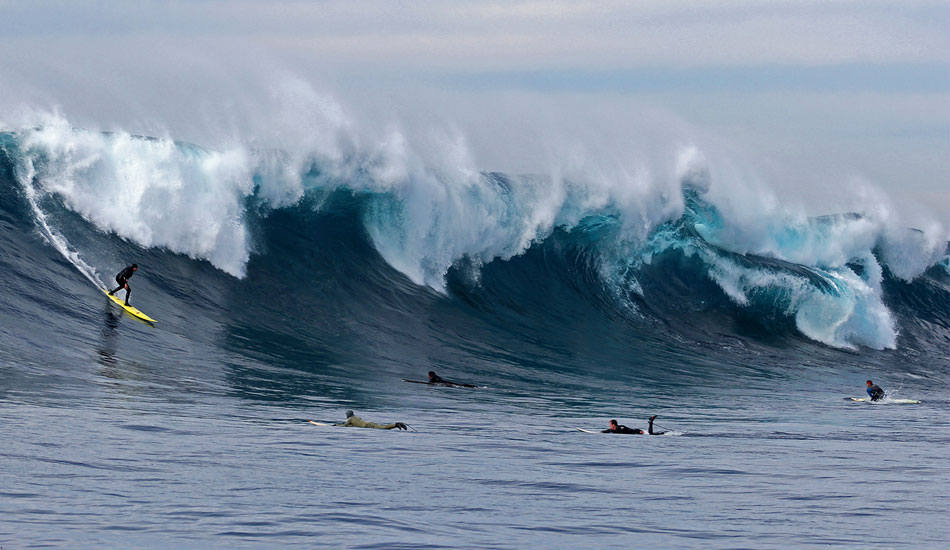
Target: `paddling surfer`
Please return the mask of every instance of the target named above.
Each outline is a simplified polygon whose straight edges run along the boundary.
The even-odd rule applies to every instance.
[[[603,433],[628,434],[644,434],[645,432],[641,429],[632,429],[624,425],[619,425],[616,419],[611,419],[609,422],[609,428],[600,432]]]
[[[447,380],[440,377],[433,371],[428,371],[428,384],[433,385],[438,385],[450,387],[458,387],[473,388],[478,387],[473,384],[463,383],[452,381]]]
[[[388,430],[394,429],[407,430],[408,428],[403,422],[397,422],[389,424],[380,424],[363,420],[363,419],[355,415],[351,409],[346,412],[347,419],[344,423],[334,424],[336,426],[383,429]]]
[[[617,420],[613,419],[609,420],[609,428],[600,433],[630,434],[641,435],[647,433],[650,435],[662,435],[667,432],[655,432],[653,428],[655,419],[658,415],[653,415],[648,420],[648,432],[645,432],[641,429],[633,429],[626,426],[618,424]]]
[[[133,263],[132,265],[125,268],[116,275],[115,280],[120,285],[107,294],[112,295],[119,290],[124,288],[126,290],[125,303],[126,306],[130,306],[129,300],[131,291],[128,281],[134,274],[138,268],[137,264]]]
[[[867,380],[866,383],[867,388],[866,389],[867,392],[871,401],[879,401],[885,397],[885,393],[883,389],[879,386],[873,383],[872,380]]]

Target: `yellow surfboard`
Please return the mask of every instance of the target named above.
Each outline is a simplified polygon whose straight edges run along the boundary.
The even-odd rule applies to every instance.
[[[136,308],[132,306],[128,306],[124,304],[123,300],[121,300],[117,297],[109,294],[107,290],[102,291],[114,302],[120,306],[132,315],[147,322],[152,323],[158,322],[156,320],[151,318]]]

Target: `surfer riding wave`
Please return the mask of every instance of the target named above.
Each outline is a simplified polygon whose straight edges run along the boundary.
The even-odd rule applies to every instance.
[[[125,268],[116,275],[115,279],[119,286],[107,293],[111,296],[116,292],[124,288],[126,290],[125,303],[126,306],[130,306],[129,300],[131,293],[131,289],[127,281],[134,275],[138,268],[137,264],[133,263],[132,265]]]

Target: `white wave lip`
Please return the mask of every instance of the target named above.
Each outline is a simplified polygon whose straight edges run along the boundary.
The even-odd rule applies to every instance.
[[[250,252],[250,243],[245,221],[244,199],[253,193],[254,186],[247,156],[241,151],[215,152],[178,144],[170,139],[143,138],[120,132],[107,134],[73,129],[63,118],[50,118],[40,127],[20,131],[20,147],[29,166],[23,173],[35,175],[35,182],[43,192],[59,195],[70,209],[78,213],[102,230],[111,232],[145,247],[160,247],[198,259],[205,259],[229,274],[243,277]]]
[[[834,288],[834,292],[817,288],[803,277],[748,269],[711,254],[703,254],[704,259],[711,267],[710,276],[736,304],[749,305],[753,292],[767,289],[784,293],[788,301],[787,312],[794,316],[798,330],[809,338],[834,347],[849,349],[861,346],[877,349],[896,349],[898,332],[895,319],[884,303],[882,284],[885,265],[895,276],[910,282],[943,257],[946,244],[940,238],[942,228],[931,223],[923,230],[904,228],[886,207],[887,201],[878,195],[876,203],[859,214],[809,218],[784,212],[775,206],[758,208],[743,220],[728,218],[709,224],[697,223],[695,228],[705,241],[732,252],[770,257],[807,267],[819,274]],[[861,265],[860,275],[852,269],[851,265]]]
[[[757,291],[783,292],[787,301],[786,312],[794,317],[798,330],[809,338],[833,347],[848,349],[864,346],[875,349],[895,348],[897,343],[897,330],[893,317],[882,301],[880,268],[866,280],[847,268],[826,271],[821,274],[835,290],[831,292],[817,288],[808,280],[794,275],[761,271],[744,268],[722,259],[705,254],[706,260],[711,263],[710,276],[734,302],[745,307],[754,300],[749,296]]]
[[[713,165],[694,147],[681,147],[671,158],[650,163],[626,155],[569,153],[558,158],[544,176],[508,176],[503,183],[480,170],[462,134],[435,135],[429,144],[411,143],[397,130],[391,130],[379,141],[357,133],[338,109],[303,92],[294,104],[316,113],[304,132],[282,136],[296,147],[211,151],[165,139],[142,138],[121,132],[106,134],[73,129],[60,115],[46,116],[38,127],[17,131],[27,188],[61,197],[67,206],[97,226],[145,247],[161,247],[209,262],[229,274],[243,278],[253,245],[246,222],[245,202],[251,195],[270,208],[295,205],[309,186],[328,190],[343,188],[372,195],[363,223],[382,258],[413,281],[444,292],[447,270],[465,258],[475,266],[497,259],[508,260],[549,235],[555,227],[572,228],[591,216],[608,215],[618,222],[619,232],[598,247],[605,251],[605,261],[636,265],[642,245],[660,224],[683,216],[683,187],[697,190],[724,215],[715,223],[694,226],[706,241],[731,252],[767,256],[821,270],[838,289],[837,295],[827,294],[797,277],[752,272],[705,256],[712,277],[737,304],[745,306],[756,289],[778,288],[786,294],[800,331],[810,338],[837,347],[866,346],[879,349],[896,346],[896,324],[882,301],[882,264],[906,281],[914,278],[946,255],[943,229],[932,224],[919,231],[906,230],[887,208],[885,198],[873,195],[858,216],[831,217],[820,222],[785,210],[762,185],[749,187],[731,171]],[[865,266],[861,277],[847,266],[850,262]],[[312,167],[322,176],[308,179]]]
[[[374,180],[383,183],[376,190],[381,193],[368,213],[365,222],[374,244],[386,261],[418,284],[444,291],[445,277],[451,267],[464,258],[477,265],[497,259],[506,260],[523,253],[534,243],[544,239],[557,227],[571,229],[587,217],[606,213],[616,216],[621,228],[618,245],[628,242],[642,243],[657,224],[682,216],[683,208],[678,179],[669,175],[659,178],[642,162],[603,158],[610,169],[590,158],[578,155],[566,157],[546,175],[507,176],[504,185],[478,169],[461,136],[442,139],[442,147],[423,155],[411,150],[403,139],[391,140],[375,164],[377,172],[390,176]]]

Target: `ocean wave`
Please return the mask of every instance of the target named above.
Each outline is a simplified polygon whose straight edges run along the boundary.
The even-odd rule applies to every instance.
[[[664,170],[593,170],[588,166],[565,168],[548,175],[513,175],[479,171],[467,154],[463,141],[447,141],[437,163],[428,162],[396,132],[368,147],[350,139],[344,145],[316,146],[308,153],[240,147],[218,152],[167,138],[142,137],[120,132],[104,133],[73,129],[63,117],[50,115],[33,126],[0,133],[0,145],[18,185],[31,197],[36,222],[45,226],[44,233],[81,271],[95,273],[95,266],[80,267],[82,252],[44,218],[53,198],[97,228],[147,248],[162,248],[208,262],[234,277],[246,277],[249,259],[268,250],[255,227],[274,212],[292,209],[301,216],[327,216],[334,203],[326,199],[339,192],[359,199],[353,211],[367,240],[386,263],[414,283],[446,294],[453,272],[465,271],[467,284],[479,286],[481,270],[488,264],[513,261],[534,248],[569,242],[577,257],[557,263],[554,269],[572,270],[583,261],[585,293],[634,315],[645,304],[670,304],[666,299],[643,289],[657,258],[672,253],[699,260],[699,276],[712,283],[735,310],[757,311],[764,318],[788,318],[803,336],[833,347],[886,349],[897,346],[901,323],[886,304],[884,280],[892,276],[908,284],[936,266],[947,270],[947,243],[938,224],[909,230],[884,208],[847,214],[808,218],[759,196],[728,196],[725,205],[715,169],[694,147],[682,147],[670,163],[672,176],[660,177]],[[730,215],[743,203],[749,207],[739,216]],[[535,277],[554,277],[558,274],[538,272]]]

